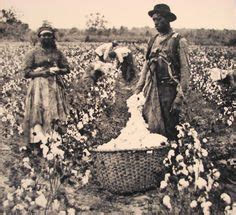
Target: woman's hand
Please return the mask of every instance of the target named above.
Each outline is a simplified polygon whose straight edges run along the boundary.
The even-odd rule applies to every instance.
[[[55,75],[55,74],[59,72],[61,70],[57,67],[50,67],[49,70],[50,73]]]

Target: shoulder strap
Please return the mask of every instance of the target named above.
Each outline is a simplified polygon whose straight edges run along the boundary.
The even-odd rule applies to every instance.
[[[149,40],[146,54],[146,59],[147,59],[150,53],[152,47],[155,40],[158,35],[157,33],[156,35]]]

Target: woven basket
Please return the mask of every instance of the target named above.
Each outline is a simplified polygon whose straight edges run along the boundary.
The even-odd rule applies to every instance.
[[[156,149],[148,150],[148,149],[113,151],[98,151],[94,150],[91,154],[92,155],[93,163],[92,173],[95,178],[95,180],[99,183],[101,187],[114,193],[123,194],[128,194],[147,190],[156,187],[162,178],[163,168],[164,170],[163,160],[166,155],[168,151],[169,147],[165,146]]]

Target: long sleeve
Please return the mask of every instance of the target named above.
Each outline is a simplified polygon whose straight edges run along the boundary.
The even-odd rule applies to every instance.
[[[183,91],[184,96],[188,90],[189,84],[190,74],[190,70],[188,56],[188,47],[187,42],[185,38],[181,38],[179,42],[179,47],[180,65],[180,71],[181,75],[180,84]]]
[[[26,78],[30,78],[30,74],[31,72],[34,68],[34,52],[32,51],[30,51],[26,56],[23,63],[22,70],[24,73],[24,77]]]
[[[123,57],[122,53],[118,51],[117,53],[116,51],[118,62],[121,63],[123,62]]]
[[[110,44],[107,44],[107,46],[104,52],[103,58],[105,61],[108,57],[108,55],[112,48],[112,43],[108,43]]]
[[[136,91],[141,92],[145,84],[146,77],[148,70],[148,65],[146,61],[141,72],[141,74],[139,80],[137,84]]]

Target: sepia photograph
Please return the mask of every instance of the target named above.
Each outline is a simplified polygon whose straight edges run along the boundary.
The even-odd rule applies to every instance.
[[[85,0],[1,0],[0,7],[0,215],[34,215],[118,214],[203,215],[236,215],[236,13],[236,0],[148,0],[115,0]]]

